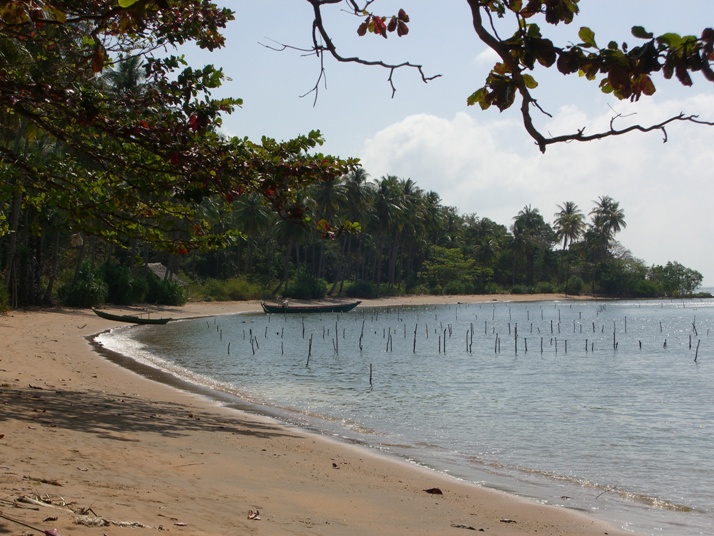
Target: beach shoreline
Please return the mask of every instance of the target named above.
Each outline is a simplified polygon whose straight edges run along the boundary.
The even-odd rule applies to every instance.
[[[227,408],[212,399],[156,381],[115,364],[92,349],[91,337],[118,325],[87,310],[53,309],[27,312],[15,311],[0,317],[0,530],[10,534],[28,534],[32,531],[6,517],[45,531],[56,527],[60,534],[96,535],[125,530],[75,524],[80,511],[86,512],[85,522],[142,527],[142,534],[159,530],[185,534],[313,534],[336,535],[379,534],[459,534],[468,529],[499,535],[534,534],[561,535],[632,534],[577,511],[543,505],[498,491],[472,485],[407,462],[287,425],[270,418]],[[384,306],[574,299],[563,295],[497,296],[424,296],[364,301],[363,306]],[[260,311],[260,302],[189,303],[182,307],[150,307],[157,315],[184,318]],[[137,308],[112,308],[116,313]],[[426,492],[437,488],[442,494]]]

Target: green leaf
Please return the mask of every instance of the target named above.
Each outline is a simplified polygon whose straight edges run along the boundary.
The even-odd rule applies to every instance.
[[[578,34],[579,37],[585,45],[590,46],[588,47],[598,48],[595,41],[595,37],[594,33],[590,28],[586,27],[581,27]]]
[[[467,105],[472,106],[478,103],[482,110],[486,110],[491,106],[487,99],[487,91],[484,86],[473,93],[472,95],[467,98]]]
[[[647,32],[644,27],[640,26],[633,26],[631,30],[633,36],[638,38],[645,39],[650,39],[655,35],[650,32]]]
[[[527,74],[523,74],[522,77],[527,88],[532,89],[536,89],[534,88],[538,87],[538,83],[531,75]]]
[[[130,7],[135,4],[138,0],[118,0],[119,7],[126,8]]]
[[[678,34],[674,33],[666,33],[657,38],[659,42],[667,45],[671,48],[676,48],[680,45],[682,41],[682,37]]]

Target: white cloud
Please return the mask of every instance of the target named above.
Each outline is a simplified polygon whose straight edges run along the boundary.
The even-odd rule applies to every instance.
[[[473,65],[479,68],[485,66],[491,67],[497,62],[501,60],[498,55],[492,48],[486,47],[475,57],[473,61]]]
[[[477,121],[479,111],[472,115],[462,112],[449,119],[423,114],[413,115],[378,132],[365,143],[361,158],[366,170],[375,177],[391,174],[415,180],[422,189],[437,191],[445,204],[457,207],[461,213],[474,212],[508,226],[519,210],[528,204],[539,209],[547,221],[551,221],[557,205],[567,200],[576,202],[586,214],[600,195],[608,195],[617,200],[625,211],[628,226],[619,237],[624,246],[651,265],[675,260],[704,274],[706,284],[714,285],[714,255],[709,254],[706,244],[714,234],[714,219],[711,215],[714,198],[714,132],[711,127],[689,124],[673,124],[668,129],[669,141],[663,145],[661,133],[635,133],[594,142],[562,144],[549,147],[545,155],[541,155],[524,133],[522,127],[509,120]],[[686,111],[697,111],[704,118],[714,118],[714,95],[699,95],[686,100],[658,102],[651,99],[637,105],[637,115],[617,122],[616,127],[633,120],[646,124]],[[587,133],[608,126],[614,111],[608,108],[599,115],[590,115],[573,107],[563,107],[543,129],[553,134],[587,126]],[[623,102],[616,111],[625,115],[631,114],[631,105]]]

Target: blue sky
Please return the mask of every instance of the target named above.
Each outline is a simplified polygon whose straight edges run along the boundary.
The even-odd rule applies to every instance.
[[[708,242],[714,238],[714,127],[676,124],[668,129],[669,141],[664,145],[660,133],[630,135],[597,142],[551,146],[543,156],[524,131],[517,109],[501,112],[466,106],[466,98],[482,84],[495,58],[474,35],[466,2],[438,2],[431,0],[381,0],[372,6],[388,15],[403,7],[411,17],[410,34],[404,38],[355,35],[359,20],[333,7],[325,20],[342,55],[422,64],[427,75],[442,74],[440,78],[425,85],[414,71],[404,70],[394,75],[397,92],[393,98],[386,70],[326,61],[326,86],[321,83],[317,100],[309,93],[321,74],[319,61],[296,50],[277,52],[266,47],[279,43],[308,48],[311,36],[311,6],[304,0],[221,0],[237,14],[227,31],[227,48],[211,53],[186,48],[190,63],[220,65],[231,80],[215,95],[244,98],[244,106],[223,121],[227,133],[259,140],[262,135],[284,140],[317,128],[327,138],[321,152],[361,158],[364,168],[375,179],[387,174],[413,179],[422,189],[438,192],[444,204],[508,225],[525,204],[534,207],[551,223],[558,204],[573,200],[587,215],[600,195],[609,195],[622,205],[628,226],[618,237],[623,246],[649,265],[677,261],[703,273],[705,285],[714,286],[714,254]],[[682,112],[700,114],[701,119],[714,120],[714,85],[697,75],[691,89],[657,76],[655,96],[634,104],[618,101],[600,93],[595,83],[542,70],[536,72],[538,101],[553,117],[537,117],[540,129],[553,134],[586,126],[586,133],[607,125],[616,112],[646,124]],[[581,14],[571,26],[543,29],[546,35],[576,42],[579,26],[591,26],[600,44],[611,40],[635,42],[629,35],[632,25],[641,25],[658,35],[668,31],[698,35],[705,26],[714,26],[714,0],[580,0]]]

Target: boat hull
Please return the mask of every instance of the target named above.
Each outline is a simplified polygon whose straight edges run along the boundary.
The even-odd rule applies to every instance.
[[[295,305],[287,304],[271,304],[261,303],[263,310],[269,314],[304,314],[327,313],[338,313],[350,311],[362,302],[360,301],[338,304]]]
[[[166,324],[173,319],[171,318],[155,318],[141,317],[133,315],[117,315],[98,310],[93,308],[93,312],[98,316],[105,319],[121,322],[141,324],[150,324],[159,325]]]

